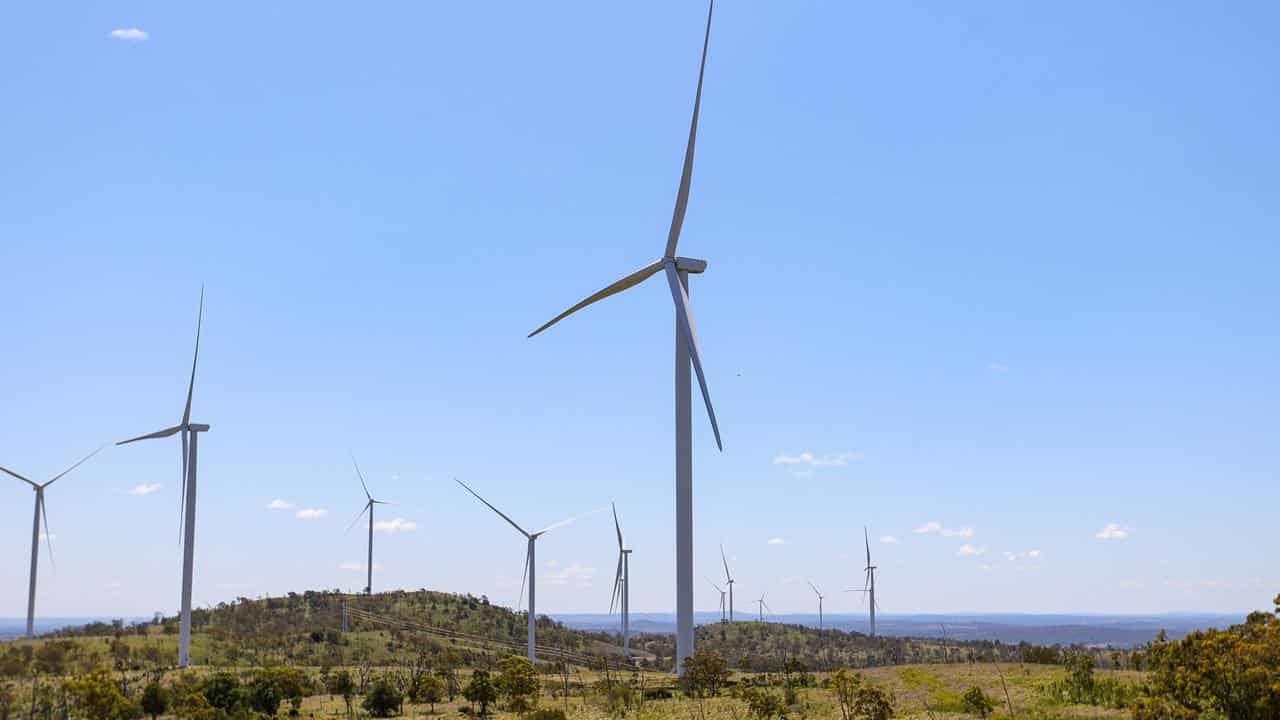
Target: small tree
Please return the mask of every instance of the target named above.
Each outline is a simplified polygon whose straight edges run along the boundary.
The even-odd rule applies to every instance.
[[[140,708],[154,720],[160,715],[164,714],[168,711],[170,703],[170,693],[157,682],[151,682],[145,686],[140,699]]]
[[[740,691],[739,695],[746,703],[751,716],[760,720],[784,719],[786,717],[787,707],[781,696],[767,689],[756,687],[745,687]]]
[[[372,717],[381,718],[390,717],[396,713],[403,703],[403,696],[399,689],[387,677],[379,677],[370,684],[364,700],[362,706]]]
[[[435,704],[443,701],[445,694],[445,683],[440,679],[431,675],[421,675],[412,689],[411,700],[418,704],[429,704],[431,713],[435,713]]]
[[[500,694],[506,698],[510,709],[517,712],[524,712],[536,706],[540,687],[540,682],[533,665],[527,658],[512,655],[498,662],[499,674],[496,681],[496,687]]]
[[[961,696],[961,706],[964,712],[972,714],[984,719],[990,716],[996,705],[995,701],[984,693],[980,687],[972,686]]]
[[[861,676],[852,673],[841,667],[833,673],[830,679],[832,689],[836,697],[841,712],[842,720],[853,720],[858,691],[862,687]]]
[[[866,683],[858,689],[854,709],[855,716],[864,720],[888,720],[893,717],[894,712],[892,695],[879,688]]]
[[[220,710],[228,711],[240,704],[242,697],[240,682],[238,676],[230,672],[223,671],[215,673],[207,678],[202,685],[201,691],[210,706]]]
[[[253,710],[273,718],[277,713],[282,700],[282,694],[274,678],[267,671],[260,671],[252,678],[246,689],[246,698],[248,706]]]
[[[683,688],[687,694],[699,698],[718,695],[720,689],[729,679],[728,663],[721,655],[709,650],[695,651],[694,656],[684,659],[684,675],[680,678]]]
[[[479,705],[479,714],[483,716],[488,715],[488,706],[497,700],[497,692],[486,670],[478,669],[473,672],[469,681],[462,691],[463,696],[470,704]]]

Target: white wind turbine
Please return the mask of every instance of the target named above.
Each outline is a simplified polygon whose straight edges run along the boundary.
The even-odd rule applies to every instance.
[[[720,549],[726,578],[726,582],[728,589],[728,620],[732,623],[734,619],[734,600],[733,587],[735,582],[731,575],[725,554],[721,544]]]
[[[819,629],[823,630],[823,603],[824,597],[822,594],[811,581],[807,581],[809,585],[815,593],[818,599]]]
[[[182,498],[184,509],[180,519],[180,531],[183,535],[183,558],[179,650],[179,667],[188,667],[190,659],[191,617],[191,601],[193,574],[194,530],[197,490],[197,443],[199,433],[208,431],[211,427],[206,424],[192,423],[190,419],[196,369],[198,358],[202,318],[204,292],[202,287],[199,308],[195,349],[186,402],[180,424],[152,433],[115,443],[121,445],[143,440],[165,438],[181,432],[182,450]]]
[[[726,622],[726,591],[708,578],[707,579],[708,583],[719,592],[720,602],[721,621],[722,623]]]
[[[52,546],[45,505],[45,489],[102,450],[100,447],[42,485],[6,468],[0,466],[0,471],[29,484],[35,493],[34,513],[32,535],[26,630],[27,637],[34,637],[35,594],[36,590],[38,566],[39,531],[42,518],[45,529],[45,538],[49,548],[50,563],[53,562]]]
[[[616,505],[612,505],[619,550],[618,564],[610,607],[611,614],[616,602],[620,605],[623,647],[625,656],[630,657],[629,638],[629,556],[633,550],[625,546],[616,511]]]
[[[506,521],[527,539],[526,568],[522,575],[521,599],[523,597],[526,580],[529,591],[529,599],[527,641],[527,656],[530,662],[536,662],[535,648],[536,644],[535,566],[536,568],[535,545],[538,538],[553,529],[563,526],[580,518],[600,511],[605,508],[594,510],[562,520],[534,533],[530,533],[516,523],[460,480],[455,481],[486,506]]]
[[[369,521],[367,555],[367,585],[365,589],[366,594],[372,595],[373,547],[374,521],[373,514],[373,507],[378,504],[392,504],[385,501],[377,500],[372,497],[354,456],[352,457],[353,464],[367,499],[365,506],[348,527],[346,531],[348,533],[367,511]]]
[[[864,588],[860,590],[854,589],[845,592],[862,592],[868,599],[870,618],[870,629],[869,636],[876,637],[876,616],[877,604],[875,598],[875,572],[878,568],[872,564],[867,530],[864,526],[864,539],[866,550],[866,565],[864,569]]]
[[[675,207],[663,256],[656,261],[628,275],[586,298],[530,333],[529,337],[535,336],[569,315],[598,301],[632,287],[659,272],[665,273],[675,307],[676,321],[675,387],[676,469],[676,597],[677,631],[676,674],[682,673],[683,659],[694,654],[692,448],[691,398],[689,369],[691,364],[696,373],[718,449],[723,447],[703,369],[701,357],[696,338],[696,327],[689,302],[688,275],[703,273],[707,267],[704,260],[676,256],[676,250],[687,208],[691,184],[697,128],[714,2],[709,7],[691,124]]]
[[[754,602],[758,604],[758,622],[763,622],[763,613],[765,610],[772,611],[764,600],[765,595],[763,592],[759,599]]]

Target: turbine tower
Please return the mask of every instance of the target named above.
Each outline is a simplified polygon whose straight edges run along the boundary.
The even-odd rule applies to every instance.
[[[676,605],[677,625],[676,674],[683,674],[683,659],[694,654],[692,438],[690,363],[696,374],[718,448],[722,451],[723,447],[703,369],[689,298],[688,275],[705,272],[707,263],[703,260],[676,256],[676,251],[689,200],[700,106],[714,3],[710,0],[697,88],[679,188],[663,256],[656,261],[628,275],[586,298],[530,333],[529,337],[535,336],[569,315],[598,301],[632,287],[659,272],[665,273],[675,308],[675,365],[676,573]]]
[[[42,518],[45,526],[45,538],[49,548],[50,563],[53,561],[51,538],[45,505],[45,489],[102,450],[100,447],[42,485],[6,468],[0,466],[0,471],[25,482],[33,489],[35,496],[32,536],[26,630],[27,638],[34,637],[34,624],[35,598],[38,568],[39,531]]]
[[[536,644],[535,573],[535,544],[538,538],[551,530],[568,524],[582,517],[599,511],[603,508],[562,520],[534,533],[530,533],[516,523],[460,480],[455,481],[486,506],[506,521],[527,539],[526,572],[522,572],[521,598],[523,598],[526,579],[529,590],[529,603],[527,633],[527,656],[531,663],[536,662],[535,648]]]
[[[728,590],[728,602],[729,622],[732,623],[734,619],[733,586],[735,581],[732,578],[722,544],[720,548],[726,579]]]
[[[875,588],[875,572],[877,568],[872,563],[869,547],[869,538],[866,527],[864,525],[864,538],[866,550],[866,559],[864,592],[868,593],[870,614],[870,637],[876,637],[876,611]]]
[[[180,517],[180,532],[183,538],[183,557],[179,649],[179,667],[187,667],[190,662],[191,616],[191,602],[193,575],[194,531],[197,491],[197,456],[198,434],[209,430],[211,426],[190,421],[202,321],[204,291],[202,287],[198,317],[196,343],[186,402],[180,424],[172,427],[116,443],[122,445],[142,440],[164,438],[181,433],[182,449],[182,493],[183,511]]]
[[[812,582],[808,582],[808,583],[817,596],[818,600],[819,628],[821,631],[823,628],[823,603],[824,597]]]
[[[720,601],[721,623],[726,623],[726,591],[708,578],[707,579],[708,583],[719,592]]]
[[[764,599],[764,594],[763,592],[759,599],[755,601],[758,605],[758,622],[763,622],[763,613],[766,609],[772,612],[765,602]]]
[[[620,607],[622,636],[624,655],[630,658],[629,637],[629,556],[633,550],[625,546],[616,511],[616,505],[612,505],[619,550],[618,564],[610,607],[611,614],[616,601]]]
[[[353,455],[352,459],[354,467],[367,499],[365,506],[348,527],[345,532],[349,532],[365,513],[368,512],[369,527],[368,532],[367,561],[367,585],[364,592],[368,595],[372,595],[373,546],[374,521],[373,514],[373,507],[378,504],[393,504],[387,502],[374,499],[369,492],[364,478]]]

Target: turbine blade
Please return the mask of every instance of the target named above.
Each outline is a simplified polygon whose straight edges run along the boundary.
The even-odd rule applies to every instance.
[[[528,577],[529,557],[532,546],[527,546],[525,561],[521,576],[522,580],[520,594],[518,598],[517,611],[523,607],[523,600],[525,587]]]
[[[719,592],[723,592],[719,586],[708,578],[704,578],[709,584]]]
[[[688,345],[689,353],[699,384],[718,448],[723,451],[722,442],[704,373],[696,337],[696,326],[689,305],[688,297],[673,263],[669,262],[665,265],[666,273],[684,337]]]
[[[814,585],[811,581],[806,581],[813,590],[817,596],[821,598],[822,596],[818,589]]]
[[[665,258],[674,258],[687,207],[691,184],[701,97],[702,93],[714,1],[712,0],[709,7],[694,107],[677,198],[664,255]]]
[[[41,487],[33,481],[13,471],[3,467],[0,467],[0,472],[3,472],[15,478],[23,481],[35,488]]]
[[[185,426],[189,423],[193,396],[194,384],[198,359],[200,338],[202,323],[204,288],[202,285],[201,291],[198,316],[197,334],[191,374],[182,425]]]
[[[371,507],[371,503],[366,503],[361,512],[355,517],[351,523],[344,532],[344,534],[349,532]]]
[[[51,566],[56,570],[56,564],[54,560],[51,539],[51,535],[47,518],[47,512],[46,505],[44,500],[43,493],[41,493],[39,499],[42,517],[45,530],[45,538],[49,553],[49,558]]]
[[[640,269],[607,286],[601,290],[589,296],[560,314],[530,333],[527,337],[531,338],[539,334],[566,317],[598,301],[623,291],[638,284],[662,269],[663,261],[659,260]]]
[[[727,582],[731,582],[732,578],[727,563],[727,559],[723,549],[723,545],[721,545],[720,548],[722,556],[722,560],[724,567]]]
[[[612,615],[621,587],[623,564],[623,557],[620,552],[611,598],[609,613]]]
[[[356,471],[361,483],[363,489],[366,495],[367,499],[372,500],[372,497],[367,487],[366,483],[355,459],[354,454],[352,454],[351,457]]]
[[[615,522],[615,526],[619,548],[620,551],[624,549],[624,542],[616,510],[616,504],[611,503],[613,514],[613,518]]]
[[[183,426],[179,425],[144,435],[121,441],[115,443],[117,446],[131,443],[142,440],[151,439],[163,438],[171,436],[177,433]]]
[[[503,513],[479,495],[462,481],[455,478],[455,481],[484,504],[505,520],[523,535],[529,538],[530,534],[513,521],[512,519]]]
[[[44,487],[48,487],[56,481],[72,471],[102,450],[104,446],[101,446],[96,449],[78,461],[74,464],[45,483],[44,482]]]
[[[869,547],[869,536],[867,532],[867,529],[864,525],[864,538],[866,550],[867,566],[870,567],[871,563],[871,557]]]
[[[187,484],[189,469],[189,458],[188,431],[184,429],[181,434],[181,448],[182,458],[180,508],[179,517],[178,541],[180,545],[183,538],[183,533],[185,521],[185,513]]]
[[[544,528],[533,534],[535,537],[543,535],[551,530],[564,526],[582,518],[602,512],[609,509],[606,507],[600,507],[562,520]]]

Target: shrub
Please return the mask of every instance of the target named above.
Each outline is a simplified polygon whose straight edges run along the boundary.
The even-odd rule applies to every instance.
[[[566,720],[566,715],[564,711],[560,709],[555,709],[546,708],[533,711],[525,716],[525,720]]]
[[[488,706],[497,700],[497,691],[489,677],[489,673],[484,670],[478,669],[473,672],[469,681],[462,691],[463,696],[468,702],[479,706],[479,711],[482,716],[488,714]]]
[[[747,703],[748,710],[752,717],[762,720],[781,719],[786,717],[787,707],[781,696],[767,689],[755,687],[742,687],[738,693],[740,698]]]
[[[403,696],[400,690],[385,677],[380,677],[370,685],[363,702],[362,706],[372,717],[381,718],[390,717],[398,712],[403,702]]]
[[[684,673],[681,678],[682,689],[690,696],[699,698],[718,695],[721,687],[727,682],[729,677],[728,662],[721,656],[713,651],[704,650],[696,652],[692,657],[684,659]]]
[[[506,698],[510,709],[517,712],[524,712],[536,706],[540,687],[540,682],[532,663],[525,657],[509,656],[498,662],[499,672],[496,683],[497,691]]]
[[[79,710],[79,716],[91,720],[132,720],[142,715],[142,711],[138,704],[123,694],[109,672],[104,668],[66,682],[64,687]]]
[[[991,714],[997,704],[978,686],[971,686],[963,695],[961,699],[962,707],[965,712],[985,719]]]
[[[140,708],[154,720],[168,711],[171,700],[169,691],[156,682],[152,682],[145,686],[140,699]]]

